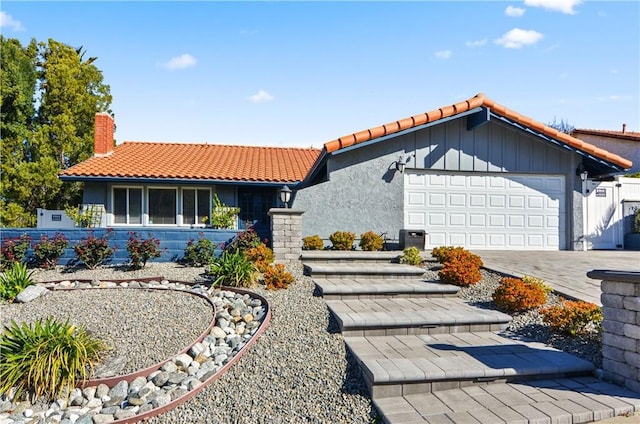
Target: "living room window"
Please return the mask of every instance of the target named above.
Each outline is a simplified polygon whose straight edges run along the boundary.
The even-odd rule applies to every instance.
[[[210,216],[211,198],[209,189],[182,189],[182,206],[183,224],[188,225],[201,224],[205,223],[204,219],[206,218],[208,222]]]
[[[142,188],[113,188],[113,200],[114,224],[142,225]]]
[[[149,212],[148,225],[176,225],[177,207],[177,190],[174,188],[148,188],[148,206]]]

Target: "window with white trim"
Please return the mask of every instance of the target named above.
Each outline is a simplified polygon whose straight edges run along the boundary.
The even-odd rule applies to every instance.
[[[201,224],[205,223],[204,218],[207,218],[207,223],[210,216],[211,198],[209,189],[182,189],[182,214],[183,224],[188,225]]]
[[[177,207],[177,190],[174,188],[149,188],[147,193],[148,199],[148,225],[176,225]]]
[[[114,224],[142,225],[142,188],[117,188],[113,188],[113,206]]]

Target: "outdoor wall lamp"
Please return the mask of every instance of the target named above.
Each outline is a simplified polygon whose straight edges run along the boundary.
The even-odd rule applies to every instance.
[[[398,160],[395,162],[395,166],[396,170],[402,174],[403,173],[404,173],[408,159],[405,161],[401,155]]]
[[[585,168],[583,163],[580,163],[577,168],[576,171],[576,175],[580,177],[581,181],[584,182],[587,180],[588,176],[588,172]]]
[[[291,198],[292,190],[286,185],[284,185],[279,191],[280,200],[284,203],[286,209],[287,207],[288,209],[288,204]]]

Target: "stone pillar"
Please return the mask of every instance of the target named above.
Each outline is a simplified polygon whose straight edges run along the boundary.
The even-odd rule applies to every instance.
[[[614,382],[631,390],[640,393],[640,272],[623,271],[595,270],[587,273],[588,277],[601,280],[601,299],[604,319],[603,324],[602,347],[604,379]]]
[[[277,208],[271,208],[268,213],[271,218],[272,238],[272,246],[275,257],[275,262],[279,263],[288,264],[299,261],[302,253],[302,215],[304,211],[299,209]]]

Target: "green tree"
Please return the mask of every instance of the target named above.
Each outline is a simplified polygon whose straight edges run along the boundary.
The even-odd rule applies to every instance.
[[[76,206],[81,201],[81,185],[77,183],[62,183],[57,177],[59,172],[90,157],[93,151],[94,116],[96,112],[109,111],[111,98],[109,86],[104,83],[101,71],[93,64],[95,57],[84,60],[85,53],[82,47],[76,49],[52,39],[37,44],[34,39],[27,47],[22,47],[19,40],[0,38],[2,61],[0,78],[2,82],[2,190],[0,196],[0,218],[3,226],[23,226],[34,223],[36,208],[62,209],[68,206]]]

